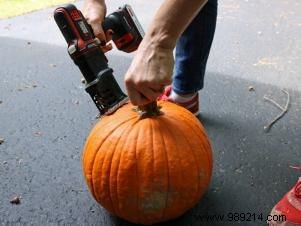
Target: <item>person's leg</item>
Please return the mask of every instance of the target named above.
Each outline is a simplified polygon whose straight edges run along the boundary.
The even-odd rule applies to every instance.
[[[197,93],[196,92],[203,88],[203,84],[207,61],[209,54],[215,31],[217,14],[217,0],[209,0],[204,7],[187,28],[181,36],[177,43],[176,50],[174,73],[173,79],[172,90],[181,95]]]
[[[199,102],[198,91],[203,88],[204,78],[207,61],[209,54],[215,31],[217,15],[217,0],[209,0],[206,4],[182,34],[177,43],[173,80],[172,86],[167,87],[162,95],[157,99],[174,102],[191,111],[193,114],[198,115],[199,111]]]

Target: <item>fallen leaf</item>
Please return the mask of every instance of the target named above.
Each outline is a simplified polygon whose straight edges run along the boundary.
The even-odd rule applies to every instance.
[[[36,136],[42,136],[42,132],[40,131],[38,131],[33,134]]]
[[[18,196],[15,197],[9,201],[11,202],[9,203],[17,205],[21,204],[21,198]]]
[[[277,65],[277,63],[274,59],[266,58],[262,58],[260,59],[259,59],[257,63],[253,64],[255,66],[260,66],[273,65]]]
[[[249,86],[248,90],[251,92],[251,91],[255,91],[255,88],[253,86]]]

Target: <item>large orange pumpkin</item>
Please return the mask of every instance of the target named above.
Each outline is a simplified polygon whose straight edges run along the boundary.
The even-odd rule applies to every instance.
[[[83,154],[83,170],[89,188],[96,201],[113,214],[134,223],[145,224],[151,224],[176,218],[195,205],[207,189],[212,173],[212,155],[210,143],[203,127],[196,117],[185,109],[169,102],[160,102],[162,115],[141,119],[131,104],[126,104],[111,115],[103,117],[94,127],[86,141]]]

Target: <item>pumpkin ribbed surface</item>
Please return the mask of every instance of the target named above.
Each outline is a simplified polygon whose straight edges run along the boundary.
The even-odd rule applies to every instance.
[[[212,154],[210,144],[204,128],[194,115],[185,109],[169,102],[157,102],[162,108],[163,115],[151,118],[139,119],[137,112],[133,111],[133,106],[129,104],[124,105],[113,114],[102,118],[95,126],[88,137],[83,151],[83,170],[89,188],[96,201],[113,214],[134,223],[151,224],[171,219],[179,216],[192,207],[198,202],[206,190],[210,181],[212,170]]]

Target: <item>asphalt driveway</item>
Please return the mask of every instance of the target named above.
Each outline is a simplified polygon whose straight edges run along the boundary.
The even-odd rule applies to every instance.
[[[201,93],[201,121],[207,130],[212,142],[214,153],[214,174],[208,191],[203,199],[192,209],[175,221],[158,224],[175,226],[216,225],[265,225],[265,218],[273,206],[296,181],[301,173],[288,167],[292,165],[301,165],[301,127],[300,123],[301,109],[300,78],[301,72],[300,63],[300,19],[298,24],[300,5],[297,1],[284,1],[280,3],[272,3],[268,1],[232,1],[228,0],[220,5],[219,25],[208,67],[205,89]],[[80,81],[81,75],[67,55],[65,44],[51,17],[52,8],[10,19],[0,21],[0,137],[5,140],[0,146],[0,225],[100,225],[108,226],[116,225],[132,225],[110,215],[100,206],[95,203],[88,191],[82,174],[81,163],[81,153],[85,139],[96,120],[97,111]],[[123,88],[123,76],[133,56],[114,51],[108,55],[110,64],[114,69],[117,80]],[[227,215],[236,213],[262,215],[263,219],[253,218],[249,221],[239,221],[197,220],[198,214]],[[275,123],[268,133],[263,128],[279,113],[279,109],[263,99],[266,94],[284,107],[287,97],[282,91],[283,88],[290,93],[289,110],[283,118]],[[134,1],[130,2],[142,19],[142,25],[147,26],[151,17],[145,4]],[[16,206],[9,201],[16,196],[21,196],[21,203]],[[110,8],[116,8],[120,1],[113,1]],[[157,7],[160,1],[153,1],[149,7]],[[242,22],[232,18],[245,18],[246,27]],[[256,18],[249,14],[259,8]],[[281,16],[276,26],[271,20]],[[271,7],[268,15],[264,7]],[[76,2],[80,7],[82,2]]]

